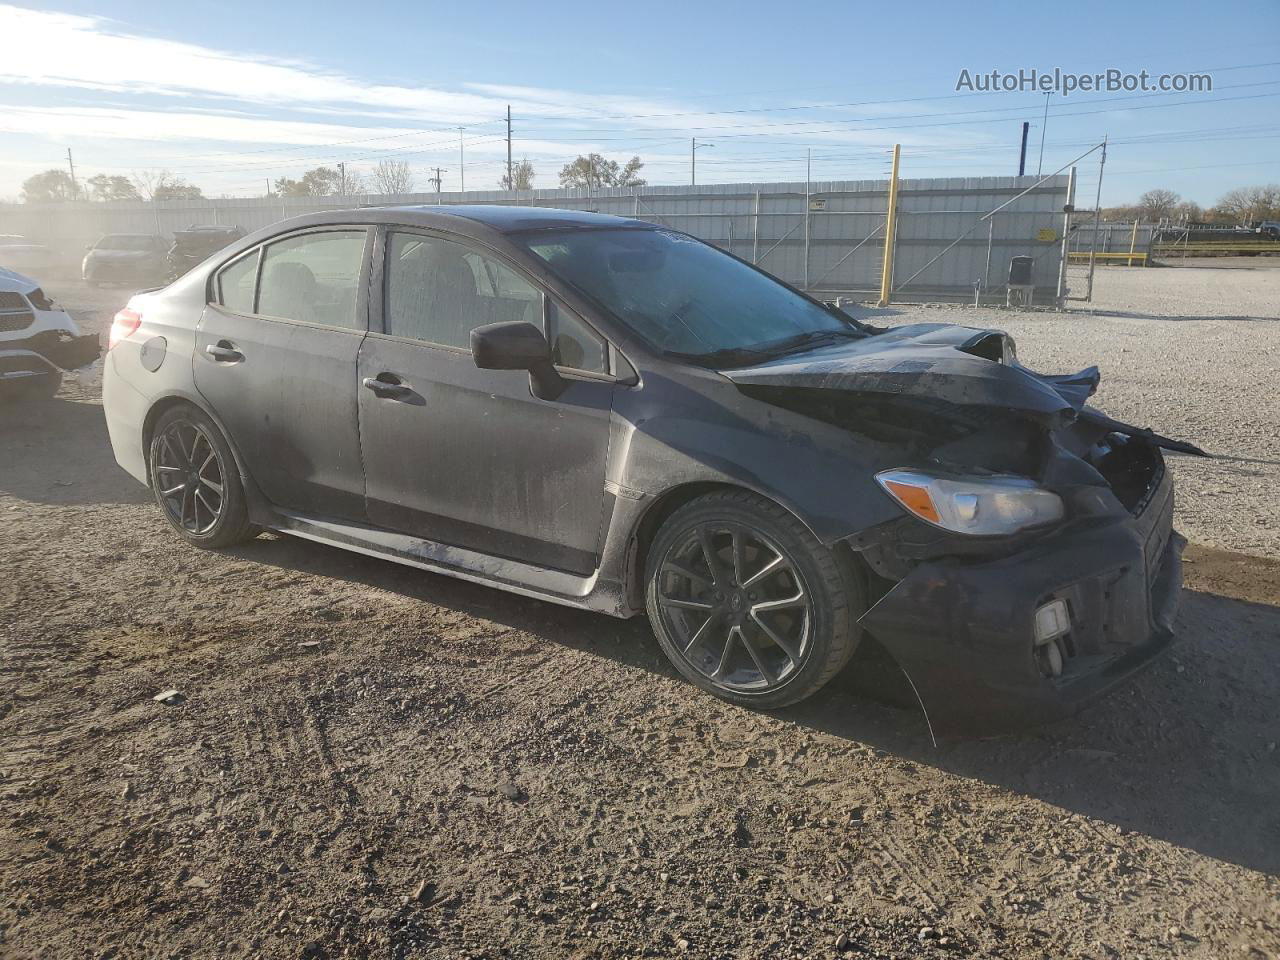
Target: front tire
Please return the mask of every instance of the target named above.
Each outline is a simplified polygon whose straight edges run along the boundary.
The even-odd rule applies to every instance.
[[[153,494],[167,520],[182,537],[196,546],[209,549],[223,548],[250,538],[256,533],[248,518],[247,502],[231,449],[218,427],[207,415],[193,406],[182,405],[163,412],[155,426],[149,447],[149,471]]]
[[[744,491],[727,491],[697,498],[674,512],[661,527],[649,550],[646,574],[646,609],[659,643],[675,667],[698,687],[733,703],[766,710],[793,704],[813,695],[843,668],[855,650],[861,635],[856,621],[865,608],[865,588],[856,570],[823,545],[790,513],[768,500]]]

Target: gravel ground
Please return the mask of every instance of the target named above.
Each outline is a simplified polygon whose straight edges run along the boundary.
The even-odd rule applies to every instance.
[[[1177,483],[1177,524],[1191,541],[1262,556],[1280,557],[1280,290],[1280,261],[1259,258],[1232,265],[1222,259],[1194,261],[1195,266],[1145,269],[1098,268],[1094,303],[1060,313],[961,308],[953,306],[907,306],[861,312],[878,324],[897,324],[945,320],[1006,330],[1014,336],[1022,363],[1042,372],[1069,372],[1094,364],[1100,367],[1103,380],[1093,403],[1113,417],[1197,444],[1214,455],[1212,460],[1170,455]]]
[[[1077,718],[1023,734],[932,745],[917,713],[877,700],[882,677],[861,660],[802,708],[753,714],[700,694],[672,674],[643,620],[621,623],[269,534],[226,553],[193,551],[171,534],[146,492],[113,465],[93,375],[40,412],[2,411],[0,418],[0,957],[139,957],[774,958],[779,957],[1280,958],[1280,719],[1280,562],[1193,546],[1174,654]],[[1223,383],[1262,355],[1271,323],[1170,321],[1099,315],[1035,316],[985,313],[1017,336],[1027,362],[1048,369],[1103,363],[1105,407],[1217,448],[1232,432],[1208,387],[1194,389],[1206,412],[1160,382],[1150,344],[1195,328],[1176,361],[1221,351]],[[58,294],[90,329],[100,329],[125,294],[66,286]],[[1184,494],[1179,523],[1203,542],[1229,542],[1212,513],[1187,512]],[[1244,377],[1235,430],[1267,400],[1260,384]],[[1238,526],[1264,544],[1267,526]]]

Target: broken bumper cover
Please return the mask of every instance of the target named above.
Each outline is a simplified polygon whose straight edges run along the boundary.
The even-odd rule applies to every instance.
[[[45,330],[23,339],[0,340],[0,379],[9,379],[32,375],[41,375],[51,372],[50,368],[71,371],[86,367],[94,363],[102,354],[99,336],[74,334],[63,329]]]
[[[1181,558],[1185,540],[1172,529],[1173,485],[1166,472],[1143,514],[1055,535],[1013,555],[985,561],[933,561],[918,565],[863,616],[860,623],[888,650],[908,677],[935,734],[996,732],[1067,716],[1144,667],[1173,640],[1172,625],[1181,589]],[[1062,638],[1063,666],[1060,676],[1044,676],[1035,651],[1036,610],[1057,598],[1065,601],[1070,617],[1070,631]]]

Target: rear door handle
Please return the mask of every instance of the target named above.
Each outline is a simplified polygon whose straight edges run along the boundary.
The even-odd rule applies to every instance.
[[[216,361],[233,363],[244,359],[244,355],[233,346],[229,341],[222,340],[215,344],[205,346],[205,353]]]
[[[363,379],[362,383],[364,387],[370,390],[378,397],[392,399],[400,399],[413,395],[413,390],[406,384],[378,378],[367,377]],[[390,376],[385,374],[381,376]]]

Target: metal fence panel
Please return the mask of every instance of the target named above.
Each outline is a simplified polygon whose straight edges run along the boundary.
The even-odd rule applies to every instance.
[[[481,191],[383,196],[291,198],[274,197],[143,202],[0,205],[0,233],[22,234],[50,245],[70,263],[101,234],[119,232],[172,233],[193,224],[229,224],[251,231],[303,214],[356,206],[479,203],[539,205],[636,217],[705,239],[816,295],[865,297],[877,294],[881,270],[888,180],[611,188],[591,192],[584,190]],[[1068,202],[1068,176],[1055,176],[992,217],[990,232],[985,223],[926,269],[921,268],[986,213],[1037,182],[1033,177],[903,179],[899,185],[899,218],[895,271],[895,299],[972,299],[975,280],[994,293],[1002,290],[1011,256],[1034,256],[1033,278],[1042,299],[1053,299],[1059,268],[1063,206]]]

